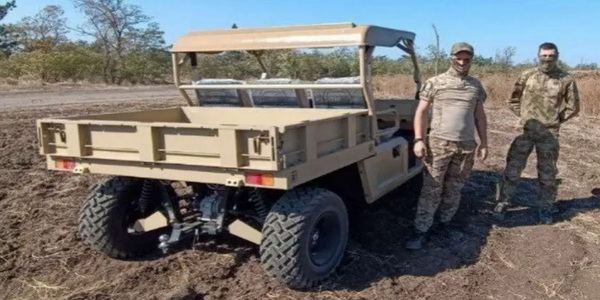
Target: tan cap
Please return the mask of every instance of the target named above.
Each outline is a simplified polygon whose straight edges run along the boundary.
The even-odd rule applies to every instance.
[[[473,47],[469,44],[465,42],[458,42],[460,43],[455,43],[452,47],[451,51],[451,55],[454,55],[462,51],[466,51],[470,53],[472,55],[474,55],[474,51]]]

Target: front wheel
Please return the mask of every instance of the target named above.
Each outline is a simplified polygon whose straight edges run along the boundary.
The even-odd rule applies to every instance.
[[[340,197],[331,191],[321,188],[304,187],[292,190],[283,195],[273,206],[266,219],[263,229],[263,238],[260,248],[261,261],[269,273],[285,284],[293,288],[309,288],[319,284],[335,271],[340,262],[345,250],[348,238],[348,214],[344,203]]]

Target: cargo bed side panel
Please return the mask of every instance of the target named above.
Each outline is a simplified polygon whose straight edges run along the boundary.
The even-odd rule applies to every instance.
[[[120,161],[136,161],[150,163],[172,163],[189,165],[234,168],[244,168],[275,171],[279,169],[277,162],[277,153],[273,148],[277,140],[277,127],[252,128],[217,126],[210,127],[176,126],[143,123],[137,124],[114,123],[98,121],[93,122],[65,120],[61,121],[38,122],[40,138],[40,150],[42,154],[79,158],[102,159]]]

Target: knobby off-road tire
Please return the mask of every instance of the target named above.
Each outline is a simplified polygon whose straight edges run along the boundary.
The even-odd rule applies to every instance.
[[[132,233],[128,232],[128,223],[131,223],[131,217],[134,213],[134,208],[141,195],[144,180],[135,178],[115,177],[105,182],[100,184],[90,192],[80,212],[78,230],[79,237],[91,248],[112,258],[127,259],[143,256],[157,249],[159,235],[168,232],[168,227],[146,232],[138,232]],[[152,201],[159,201],[162,196],[160,183],[153,182]]]
[[[260,248],[261,261],[267,271],[281,282],[292,288],[302,289],[313,287],[323,282],[327,277],[333,273],[343,257],[348,239],[348,214],[344,203],[338,195],[326,189],[304,187],[289,191],[276,202],[269,212],[262,230],[263,238]]]

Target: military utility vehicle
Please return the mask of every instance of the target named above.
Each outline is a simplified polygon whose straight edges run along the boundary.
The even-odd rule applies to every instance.
[[[357,202],[372,203],[421,173],[422,163],[411,154],[413,116],[417,103],[414,95],[406,99],[376,99],[374,95],[371,63],[375,47],[393,47],[404,51],[414,64],[415,91],[417,96],[421,82],[414,47],[415,33],[374,26],[341,23],[189,32],[175,41],[171,50],[174,81],[187,105],[162,109],[58,118],[39,119],[37,123],[40,153],[46,156],[48,169],[84,174],[104,174],[109,178],[96,185],[84,201],[79,220],[78,236],[93,249],[113,258],[126,259],[147,255],[159,249],[166,253],[182,241],[210,235],[231,234],[258,245],[261,261],[268,273],[291,288],[310,288],[324,281],[338,266],[346,248],[349,228],[349,207]],[[356,51],[359,69],[355,77],[311,79],[291,78],[271,78],[264,62],[265,53],[285,49],[315,49],[353,46]],[[206,78],[201,75],[199,64],[201,55],[219,55],[228,51],[247,52],[265,72],[252,78]]]

